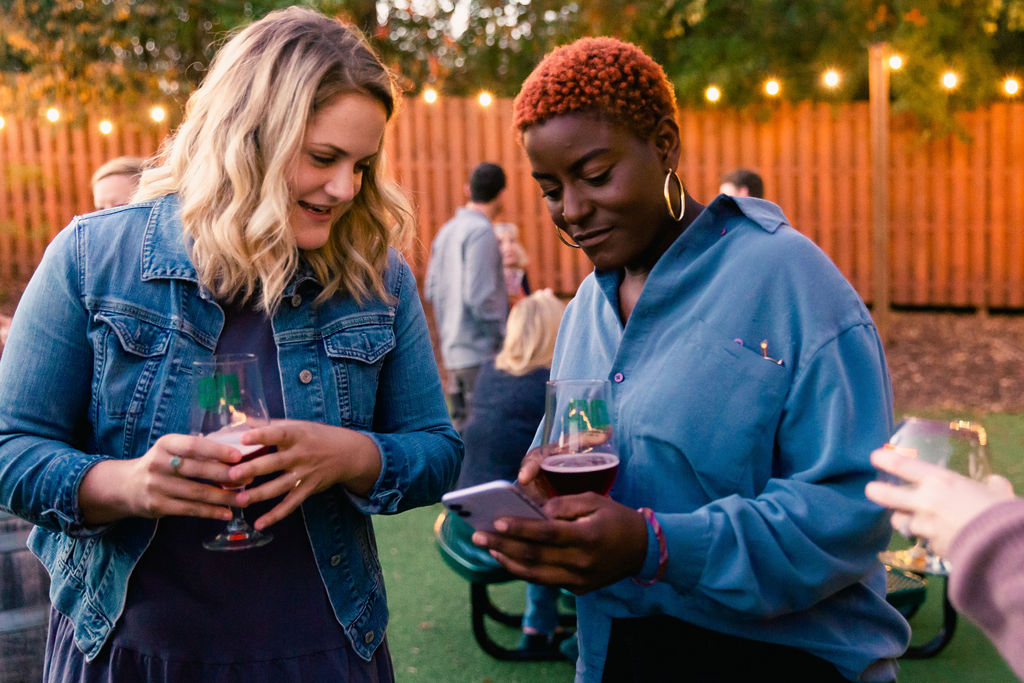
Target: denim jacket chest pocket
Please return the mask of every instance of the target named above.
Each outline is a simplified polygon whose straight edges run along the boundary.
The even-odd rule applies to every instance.
[[[775,430],[781,415],[791,379],[789,367],[764,358],[757,349],[741,344],[701,320],[689,325],[686,334],[677,335],[669,349],[659,349],[659,362],[652,364],[656,371],[644,392],[638,408],[643,411],[638,427],[650,439],[672,445],[685,460],[699,487],[710,501],[733,493],[749,497],[756,496],[771,475]],[[643,424],[656,425],[653,431]]]
[[[153,387],[170,345],[171,331],[167,328],[126,312],[99,311],[93,315],[94,326],[90,332],[95,353],[94,385],[97,389],[101,409],[109,419],[120,419],[140,413]]]
[[[340,412],[343,425],[363,429],[372,428],[378,387],[387,355],[395,348],[394,314],[382,313],[352,315],[340,319],[324,335],[324,343],[336,386]]]

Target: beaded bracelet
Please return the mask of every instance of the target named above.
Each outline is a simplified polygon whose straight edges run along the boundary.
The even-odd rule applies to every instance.
[[[652,529],[658,541],[659,549],[658,564],[655,577],[649,580],[644,580],[634,577],[633,580],[638,584],[644,586],[650,586],[660,581],[664,574],[668,560],[668,551],[665,537],[661,526],[653,512],[650,508],[642,507],[637,510],[641,514]]]

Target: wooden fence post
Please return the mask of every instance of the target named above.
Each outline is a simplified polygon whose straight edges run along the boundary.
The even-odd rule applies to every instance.
[[[873,251],[872,280],[872,312],[883,344],[888,341],[890,304],[889,215],[889,102],[890,89],[889,72],[884,60],[888,57],[889,46],[885,42],[872,44],[869,48],[869,111],[871,146],[872,237]]]

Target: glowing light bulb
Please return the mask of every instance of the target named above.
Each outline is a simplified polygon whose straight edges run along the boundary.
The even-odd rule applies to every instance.
[[[158,122],[162,122],[166,117],[166,112],[163,107],[158,106],[154,106],[150,111],[150,116],[153,121]]]
[[[1020,83],[1015,77],[1007,77],[1003,83],[1003,89],[1006,94],[1010,96],[1018,94],[1020,90]]]
[[[903,65],[903,58],[898,55],[891,55],[888,62],[890,69],[895,70],[899,70]]]
[[[942,84],[946,89],[951,90],[957,87],[958,83],[958,77],[953,71],[949,71],[944,73],[942,77]]]
[[[3,129],[5,126],[5,120],[3,116],[0,116],[0,129]]]
[[[484,91],[479,94],[478,99],[478,103],[483,107],[489,107],[493,102],[493,96],[488,92]]]
[[[436,90],[432,88],[427,88],[423,93],[423,100],[429,104],[435,103],[438,99],[438,94]]]
[[[823,77],[823,81],[826,86],[830,88],[835,88],[839,85],[840,81],[840,76],[838,72],[834,70],[830,70],[825,73]]]
[[[721,96],[721,92],[719,88],[714,86],[711,86],[706,89],[705,94],[706,99],[711,102],[716,102],[720,100]]]
[[[58,109],[51,107],[46,111],[46,117],[49,121],[54,123],[58,121],[60,117],[60,114]]]
[[[107,120],[102,120],[98,127],[101,134],[108,135],[113,131],[113,125],[111,121]]]
[[[766,94],[773,97],[778,95],[781,91],[781,87],[778,81],[774,79],[771,79],[766,82],[764,87]]]

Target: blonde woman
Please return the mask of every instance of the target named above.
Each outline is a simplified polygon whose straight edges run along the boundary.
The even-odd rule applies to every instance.
[[[466,457],[457,483],[462,487],[499,479],[514,480],[544,413],[545,384],[548,379],[557,332],[565,305],[547,288],[523,298],[512,307],[508,318],[503,346],[496,357],[481,368],[476,385],[474,408],[463,434],[466,447]],[[521,649],[537,650],[556,646],[555,636],[558,619],[557,607],[558,589],[529,585],[527,592],[527,604],[523,622],[523,637],[519,645]]]
[[[78,218],[54,240],[21,301],[0,366],[0,507],[37,524],[29,544],[51,572],[53,600],[45,677],[51,681],[179,681],[394,680],[386,642],[387,607],[369,516],[432,503],[452,485],[462,448],[449,422],[415,282],[405,261],[391,248],[409,229],[409,207],[383,171],[383,136],[396,102],[391,76],[355,30],[307,8],[294,7],[269,14],[235,36],[222,47],[158,166],[144,173],[135,204]],[[270,452],[243,463],[238,449],[188,434],[193,361],[221,353],[257,353],[273,423],[246,433],[243,441],[271,446]],[[231,505],[244,507],[258,529],[273,525],[274,541],[255,550],[208,552],[199,543],[223,526]],[[242,494],[221,487],[252,482]]]

